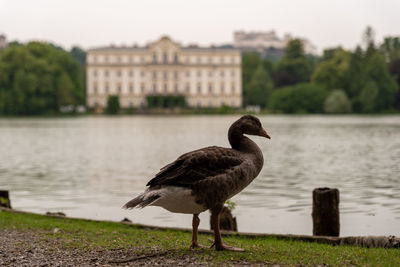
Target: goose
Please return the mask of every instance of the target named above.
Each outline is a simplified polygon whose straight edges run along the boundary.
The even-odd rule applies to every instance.
[[[199,215],[202,211],[211,210],[211,221],[214,231],[214,245],[216,250],[243,251],[245,250],[227,245],[222,242],[219,224],[219,215],[225,202],[241,191],[255,179],[262,169],[264,162],[262,152],[254,142],[243,134],[260,136],[271,139],[257,117],[250,115],[244,115],[230,126],[228,133],[228,138],[231,148],[215,146],[206,147],[183,154],[174,161],[162,168],[147,184],[148,188],[142,193],[125,204],[123,208],[127,209],[138,208],[143,208],[147,206],[158,206],[175,213],[193,214],[192,225],[192,236],[191,249],[202,247],[198,242],[198,227],[200,222]]]

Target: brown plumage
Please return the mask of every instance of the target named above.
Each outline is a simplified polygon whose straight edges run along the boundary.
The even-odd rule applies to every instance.
[[[191,248],[199,247],[197,240],[197,229],[199,222],[198,214],[206,209],[211,209],[213,226],[215,233],[215,246],[217,250],[226,250],[241,251],[243,250],[223,245],[219,229],[219,214],[226,200],[243,190],[261,171],[263,164],[262,152],[257,145],[242,134],[257,135],[270,138],[256,117],[249,115],[245,115],[232,124],[227,135],[232,148],[226,148],[214,146],[199,149],[182,155],[178,159],[162,168],[156,176],[147,183],[148,189],[142,194],[125,204],[124,208],[143,207],[149,205],[160,206],[173,212],[193,213],[193,234]]]

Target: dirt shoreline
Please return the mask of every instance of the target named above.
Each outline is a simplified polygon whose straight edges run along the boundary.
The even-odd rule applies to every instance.
[[[104,249],[100,248],[92,250],[85,250],[73,248],[67,248],[58,240],[51,238],[45,238],[44,234],[35,230],[13,230],[0,230],[0,266],[80,266],[209,266],[210,262],[206,260],[202,261],[195,257],[190,255],[179,255],[172,250],[165,252],[155,250],[150,253],[146,253],[142,254],[137,248],[132,247],[116,249]],[[248,263],[244,261],[227,262],[225,266],[283,266],[266,262],[260,263]],[[201,252],[192,251],[194,255]]]

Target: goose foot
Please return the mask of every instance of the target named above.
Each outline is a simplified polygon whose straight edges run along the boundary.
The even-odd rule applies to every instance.
[[[206,246],[202,245],[197,242],[192,242],[190,246],[190,249],[202,248],[206,248]]]
[[[243,248],[239,248],[231,246],[226,245],[222,243],[217,246],[215,246],[215,244],[215,242],[210,248],[214,247],[214,246],[216,247],[216,250],[219,251],[225,250],[228,251],[240,252],[244,252],[245,250]]]

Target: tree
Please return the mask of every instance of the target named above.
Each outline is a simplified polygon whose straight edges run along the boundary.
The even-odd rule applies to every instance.
[[[243,99],[244,105],[259,105],[265,107],[266,103],[266,99],[271,91],[273,86],[272,81],[269,70],[273,70],[273,64],[268,60],[262,60],[259,54],[254,52],[250,52],[245,54],[244,54],[242,62],[242,72],[243,94]]]
[[[377,51],[376,53],[372,55],[366,60],[365,69],[366,74],[368,78],[366,80],[366,84],[363,88],[371,86],[374,82],[378,91],[375,106],[376,111],[382,111],[391,109],[394,105],[395,101],[395,97],[398,91],[398,86],[393,76],[389,73],[389,69],[381,52]]]
[[[376,102],[378,95],[379,90],[375,82],[371,81],[370,82],[366,84],[364,88],[362,90],[359,97],[359,101],[361,105],[361,111],[366,113],[370,113],[375,112],[376,108]]]
[[[312,82],[318,83],[322,85],[326,86],[327,89],[342,88],[349,88],[349,74],[351,57],[350,53],[341,49],[336,49],[330,57],[320,63],[316,68],[311,78]]]
[[[74,59],[78,62],[80,66],[79,71],[80,78],[82,82],[83,87],[85,87],[86,83],[86,52],[81,48],[77,46],[73,46],[69,53],[73,59]],[[75,98],[77,99],[77,103],[81,105],[85,105],[86,101],[86,90],[75,91]]]
[[[70,53],[71,57],[78,61],[81,66],[85,67],[86,63],[86,52],[81,48],[77,46],[73,46],[69,53]]]
[[[114,115],[119,113],[120,107],[119,96],[117,95],[110,95],[108,98],[106,110],[107,115],[108,114],[112,114]]]
[[[285,50],[285,54],[277,64],[275,73],[274,74],[274,79],[276,87],[281,87],[286,85],[290,85],[303,82],[308,82],[310,78],[312,71],[312,63],[306,56],[304,52],[302,41],[298,39],[294,39],[289,42]]]
[[[375,32],[371,26],[367,26],[367,27],[364,32],[362,37],[364,44],[366,48],[365,55],[367,57],[374,54],[376,50],[375,43]]]
[[[322,57],[320,58],[320,62],[324,62],[325,61],[330,60],[335,56],[336,52],[341,51],[339,50],[344,50],[340,47],[336,47],[338,48],[334,48],[324,49]]]
[[[386,37],[380,47],[380,49],[383,53],[385,56],[386,61],[390,63],[388,64],[391,64],[396,60],[400,59],[400,37]]]
[[[272,79],[269,74],[264,68],[262,63],[260,63],[255,72],[247,88],[247,93],[244,99],[244,105],[258,105],[263,108],[266,106],[267,100],[272,91],[273,87]]]
[[[242,77],[243,87],[247,87],[246,86],[250,81],[254,73],[259,65],[261,61],[260,55],[258,53],[254,52],[248,52],[243,55],[242,62]]]
[[[357,46],[355,50],[351,55],[349,71],[349,86],[348,88],[344,87],[342,87],[346,92],[348,96],[352,99],[356,98],[359,94],[362,89],[367,78],[367,75],[365,71],[365,64],[363,51],[361,47]]]
[[[396,78],[398,89],[394,105],[399,111],[400,109],[400,59],[396,59],[398,60],[394,60],[390,65],[390,72],[393,77],[397,77]]]
[[[273,92],[270,97],[268,102],[268,106],[271,110],[278,111],[286,113],[323,113],[323,106],[325,99],[327,95],[327,91],[321,86],[316,84],[308,83],[302,83],[294,86],[290,86],[279,89]]]
[[[83,94],[82,80],[79,71],[79,64],[60,48],[50,44],[37,42],[33,42],[26,44],[11,45],[0,53],[0,114],[9,114],[22,115],[52,113],[58,113],[61,105],[70,104],[77,104],[79,101],[79,96]]]
[[[349,113],[353,110],[352,109],[351,103],[346,94],[343,90],[334,90],[329,94],[324,103],[324,111],[327,113]]]

